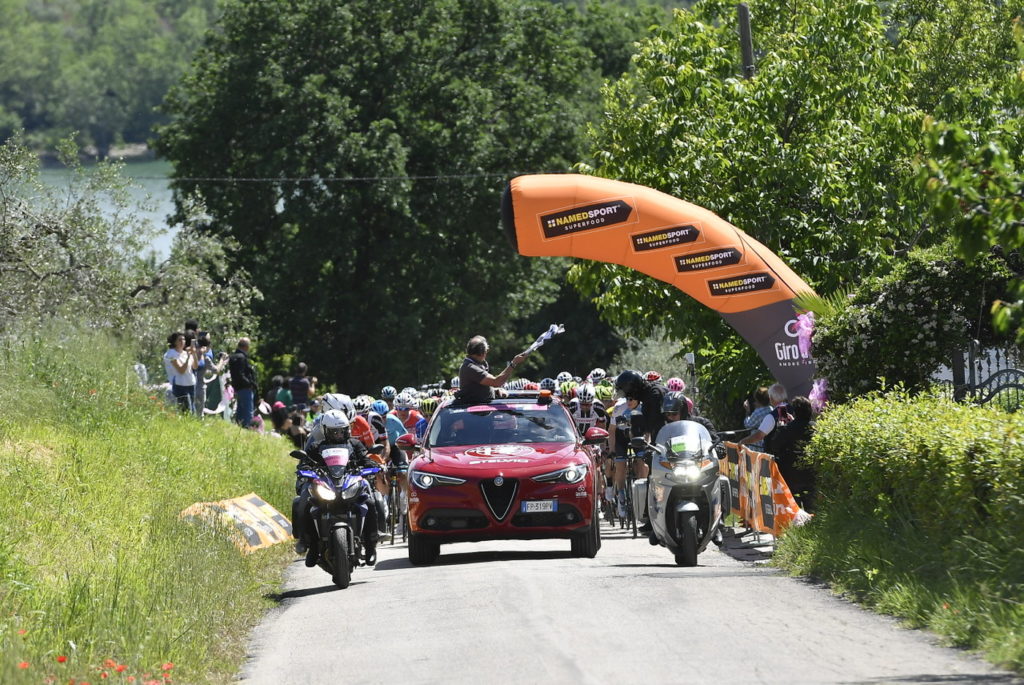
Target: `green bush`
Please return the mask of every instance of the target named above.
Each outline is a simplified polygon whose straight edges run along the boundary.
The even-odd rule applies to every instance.
[[[875,394],[829,410],[819,420],[805,458],[819,473],[819,512],[812,524],[793,530],[780,542],[778,562],[796,572],[819,576],[883,611],[903,617],[913,625],[933,628],[957,645],[982,648],[996,661],[1024,669],[1024,608],[1019,601],[1024,589],[1024,416],[959,404],[943,398],[927,396],[913,397],[901,390],[883,394]]]
[[[1010,272],[1002,258],[990,256],[968,265],[954,257],[952,246],[948,245],[915,251],[885,276],[865,280],[834,310],[817,314],[813,353],[819,376],[827,378],[832,399],[841,399],[877,389],[884,384],[904,384],[907,388],[920,390],[928,386],[930,375],[942,365],[949,364],[953,351],[966,349],[970,339],[979,337],[986,341],[993,340],[989,312],[992,302],[1005,292]]]
[[[124,675],[160,674],[163,663],[174,663],[172,675],[184,682],[226,682],[237,672],[250,628],[270,604],[266,597],[279,584],[281,567],[292,557],[288,543],[243,556],[220,531],[181,522],[177,514],[192,503],[238,496],[254,491],[289,516],[292,462],[282,441],[245,432],[219,419],[201,422],[167,408],[161,396],[149,396],[138,384],[131,367],[132,358],[126,347],[105,333],[62,328],[0,339],[0,487],[5,496],[0,498],[0,683],[41,682],[48,676],[100,681],[100,673],[124,664]]]

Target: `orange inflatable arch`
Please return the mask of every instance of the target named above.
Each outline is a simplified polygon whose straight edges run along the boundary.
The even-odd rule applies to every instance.
[[[518,176],[509,182],[502,201],[503,223],[515,248],[524,256],[567,256],[623,265],[670,284],[714,310],[755,348],[776,379],[785,385],[791,397],[809,393],[815,370],[813,359],[799,354],[794,296],[813,290],[774,254],[762,244],[708,210],[647,187],[596,177],[568,174]]]

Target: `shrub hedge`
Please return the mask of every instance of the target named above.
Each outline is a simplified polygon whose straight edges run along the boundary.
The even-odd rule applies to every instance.
[[[997,662],[1024,669],[1024,478],[1024,414],[959,404],[938,396],[915,396],[899,390],[873,394],[829,410],[819,419],[805,459],[817,470],[820,494],[818,515],[810,525],[790,531],[781,541],[776,560],[794,572],[818,576],[880,610],[903,617],[913,626],[927,626],[948,637],[953,644],[984,649]]]

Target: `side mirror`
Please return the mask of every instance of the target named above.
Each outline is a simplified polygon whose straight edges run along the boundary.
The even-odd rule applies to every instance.
[[[583,442],[584,445],[593,445],[600,444],[607,440],[609,436],[608,430],[595,426],[590,428],[585,432]]]
[[[396,442],[398,448],[404,451],[411,451],[416,449],[418,445],[415,436],[409,432],[399,437]]]
[[[295,459],[300,460],[307,458],[306,452],[302,450],[294,450],[290,452],[290,456]]]
[[[375,444],[368,450],[370,454],[379,455],[384,452],[384,446],[381,444]]]
[[[640,452],[647,448],[647,444],[644,438],[639,436],[632,438],[630,444],[634,451]]]

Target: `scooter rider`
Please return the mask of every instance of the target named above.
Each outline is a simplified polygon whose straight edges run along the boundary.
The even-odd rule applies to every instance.
[[[305,450],[308,459],[318,456],[324,448],[344,445],[352,452],[350,462],[360,467],[375,465],[369,458],[369,452],[361,441],[351,436],[349,419],[342,410],[327,410],[319,421],[320,430],[307,441]],[[306,550],[305,563],[307,567],[315,566],[319,557],[319,545],[310,511],[312,504],[310,489],[311,484],[305,479],[299,479],[296,484],[297,495],[293,500],[292,512],[293,534],[299,541],[297,551],[304,546]],[[369,565],[373,565],[376,560],[375,550],[379,535],[377,507],[371,506],[367,508],[362,534],[365,561]]]

